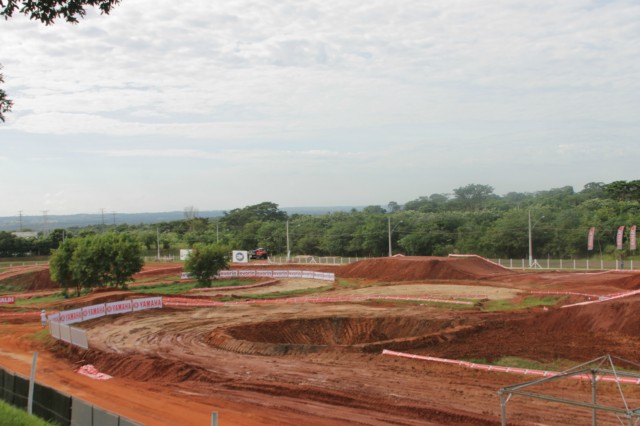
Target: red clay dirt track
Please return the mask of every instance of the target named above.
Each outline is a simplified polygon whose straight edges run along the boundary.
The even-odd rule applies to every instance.
[[[492,425],[500,423],[500,405],[496,391],[505,386],[530,381],[531,377],[473,370],[450,365],[383,356],[382,349],[456,359],[482,359],[490,362],[510,355],[547,364],[558,360],[575,365],[609,353],[637,362],[640,358],[639,296],[562,309],[561,305],[640,288],[640,274],[631,272],[513,272],[478,257],[460,258],[399,257],[375,259],[341,267],[318,267],[335,272],[340,281],[322,295],[434,295],[455,298],[509,299],[516,302],[536,292],[571,292],[556,307],[493,312],[482,311],[487,299],[470,308],[458,309],[435,304],[376,302],[273,304],[188,308],[167,308],[98,319],[79,325],[88,330],[91,351],[86,352],[55,346],[46,351],[42,343],[29,337],[40,326],[30,320],[9,321],[0,326],[0,363],[27,376],[33,350],[40,350],[38,380],[148,425],[210,425],[210,412],[217,411],[220,425]],[[590,410],[516,397],[508,404],[509,424],[590,425]],[[590,384],[563,380],[544,389],[556,395],[569,397],[590,391]],[[110,382],[98,382],[74,373],[74,368],[90,362],[103,372],[115,376]],[[251,290],[251,294],[303,287],[309,283],[283,279],[277,286]],[[617,403],[615,384],[599,384],[599,402]],[[640,407],[640,386],[622,385],[629,406]],[[126,293],[99,293],[76,302],[85,305],[101,300],[127,297]],[[614,417],[601,415],[599,424],[617,424]],[[264,265],[274,269],[290,269],[287,265]],[[244,289],[233,293],[240,299]]]

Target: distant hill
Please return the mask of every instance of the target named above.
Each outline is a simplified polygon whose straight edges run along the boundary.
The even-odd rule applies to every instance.
[[[111,213],[99,214],[47,215],[46,219],[42,216],[22,216],[22,230],[44,231],[45,227],[50,231],[57,228],[63,229],[74,227],[83,227],[102,224],[104,219],[105,225],[122,224],[149,224],[181,220],[185,218],[184,211],[174,211],[170,212],[142,213]],[[349,211],[363,208],[354,206],[332,206],[330,207],[295,207],[279,208],[289,214],[319,215],[342,211]],[[8,217],[0,217],[0,231],[20,231],[20,216],[10,216]],[[210,218],[221,217],[225,213],[221,210],[199,211],[197,217]]]

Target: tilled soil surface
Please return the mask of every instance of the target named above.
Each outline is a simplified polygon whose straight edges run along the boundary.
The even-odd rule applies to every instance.
[[[233,305],[199,308],[166,308],[97,319],[79,325],[88,330],[91,351],[68,350],[59,344],[44,354],[42,378],[94,403],[147,424],[207,424],[211,410],[220,412],[220,424],[245,425],[492,425],[501,423],[498,393],[499,388],[535,379],[531,377],[475,370],[454,365],[434,363],[382,355],[384,349],[455,359],[495,361],[508,356],[549,364],[559,360],[576,365],[609,353],[636,362],[640,359],[640,322],[637,318],[640,295],[585,306],[493,312],[420,303],[366,302]],[[514,273],[477,258],[396,258],[373,260],[335,270],[338,276],[353,280],[354,285],[337,287],[329,293],[345,295],[438,295],[451,298],[521,299],[534,291],[552,291],[604,295],[640,288],[637,273]],[[539,424],[560,425],[591,424],[591,410],[514,396],[507,406],[509,424]],[[0,330],[0,363],[27,372],[30,351],[42,344],[22,337],[38,328],[33,324],[4,324]],[[590,383],[564,379],[535,390],[560,397],[590,401]],[[108,382],[94,382],[71,371],[85,362],[116,378]],[[598,402],[620,406],[620,389],[614,384],[599,383]],[[620,385],[630,408],[640,407],[639,385]],[[277,291],[314,289],[313,282],[280,280]],[[600,414],[598,424],[619,424],[613,415]],[[120,292],[109,297],[107,293],[93,296],[92,302],[123,297]],[[565,300],[586,301],[590,296],[572,295]],[[245,291],[269,293],[274,290],[267,287]],[[376,275],[383,275],[378,285],[371,285]]]

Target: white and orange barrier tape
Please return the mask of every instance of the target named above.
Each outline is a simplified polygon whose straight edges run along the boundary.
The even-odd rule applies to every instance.
[[[427,356],[423,356],[393,351],[384,349],[382,353],[383,355],[399,357],[432,362],[451,364],[468,368],[486,371],[546,377],[550,377],[566,373],[564,372],[559,372],[520,368],[481,364],[471,362]],[[614,382],[630,384],[640,384],[640,379],[625,377],[618,377],[611,375],[597,375],[596,380],[600,382]],[[577,374],[572,376],[567,376],[574,379],[588,381],[592,381],[592,376],[588,374]]]

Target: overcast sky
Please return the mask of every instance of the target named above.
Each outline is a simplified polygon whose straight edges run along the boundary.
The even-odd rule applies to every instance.
[[[640,156],[640,3],[636,0],[368,0],[227,0],[223,1],[125,0],[107,17],[92,11],[76,26],[61,21],[48,28],[23,16],[0,22],[0,55],[6,90],[16,105],[0,128],[0,216],[73,213],[169,211],[194,206],[200,210],[231,209],[270,200],[282,206],[387,205],[391,200],[400,203],[474,183],[491,185],[500,196],[512,191],[529,192],[571,185],[578,191],[587,183],[637,179]]]

